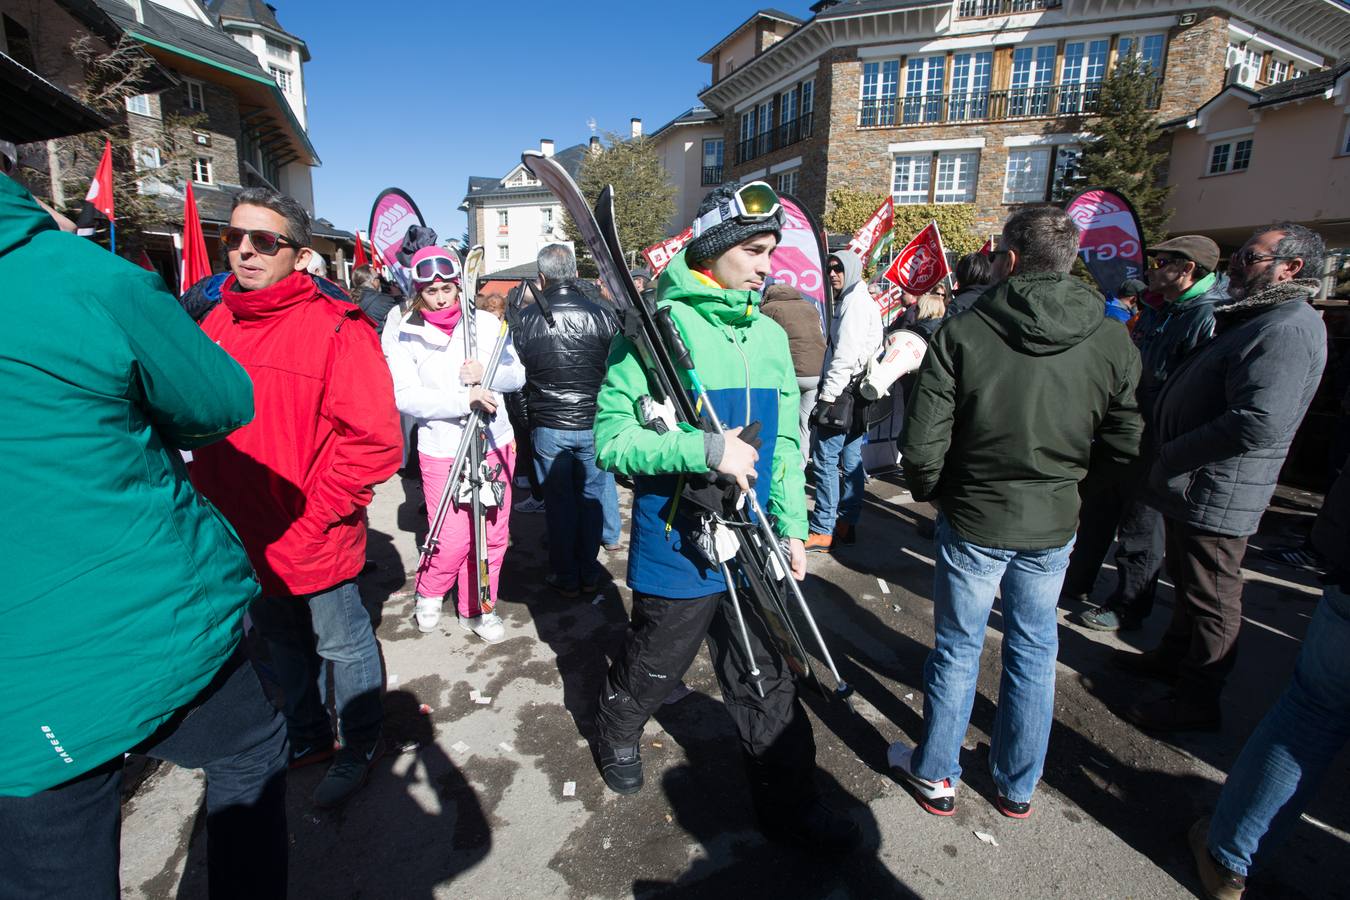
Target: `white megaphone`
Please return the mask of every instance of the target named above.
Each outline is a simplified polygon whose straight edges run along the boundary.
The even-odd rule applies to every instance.
[[[919,333],[903,329],[888,336],[883,354],[879,358],[870,361],[866,373],[860,382],[858,391],[865,400],[874,401],[886,396],[893,384],[900,378],[918,368],[926,354],[927,343]]]

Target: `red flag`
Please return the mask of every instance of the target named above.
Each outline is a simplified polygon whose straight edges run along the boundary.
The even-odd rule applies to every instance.
[[[653,278],[659,277],[661,273],[668,265],[676,254],[692,240],[692,226],[679,234],[645,249],[641,252],[653,272]]]
[[[86,196],[86,201],[103,215],[110,220],[114,219],[113,184],[112,173],[111,143],[109,139],[105,143],[105,148]]]
[[[180,286],[180,295],[187,292],[189,288],[200,280],[211,275],[211,267],[191,181],[186,186],[184,213],[182,263]]]
[[[361,236],[358,229],[356,235],[353,263],[354,267],[361,267],[369,264],[362,242]]]
[[[929,292],[951,273],[943,250],[940,233],[935,222],[931,222],[901,250],[885,274],[886,279],[911,294],[923,294]]]
[[[149,271],[155,272],[156,270],[146,251],[143,248],[135,261],[137,265]]]
[[[894,210],[892,197],[888,196],[867,221],[849,241],[848,249],[852,251],[866,264],[873,250],[884,235],[890,232],[894,225]]]
[[[993,243],[991,239],[985,242],[978,252],[981,255],[989,257],[993,249]]]

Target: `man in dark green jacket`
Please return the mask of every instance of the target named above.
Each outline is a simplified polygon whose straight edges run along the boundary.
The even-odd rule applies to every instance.
[[[905,425],[903,467],[915,499],[931,501],[939,512],[934,596],[935,646],[925,665],[925,735],[916,748],[898,742],[890,748],[890,764],[929,813],[953,814],[959,755],[974,698],[986,623],[1000,584],[1004,617],[1003,672],[990,754],[1000,813],[1024,819],[1042,770],[1052,720],[1057,632],[1056,604],[1077,525],[1080,483],[1092,468],[1124,466],[1136,458],[1142,424],[1134,396],[1141,363],[1124,327],[1102,316],[1103,298],[1069,273],[1080,239],[1074,223],[1058,207],[1036,206],[1018,212],[1006,223],[993,263],[996,286],[938,332],[919,371]]]
[[[286,754],[284,720],[265,698],[256,675],[239,651],[242,615],[260,590],[242,545],[225,519],[192,488],[179,450],[201,447],[251,421],[254,393],[247,374],[197,328],[156,276],[57,226],[17,182],[0,175],[0,281],[12,302],[0,307],[0,453],[5,461],[0,480],[0,543],[6,550],[6,586],[0,594],[0,708],[0,836],[0,897],[117,897],[119,792],[124,753],[133,751],[205,771],[210,892],[213,897],[277,897],[285,894],[287,839],[284,805]]]

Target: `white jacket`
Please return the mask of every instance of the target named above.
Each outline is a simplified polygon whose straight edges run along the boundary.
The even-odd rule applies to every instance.
[[[459,370],[465,359],[464,331],[465,322],[461,319],[451,336],[425,322],[417,311],[399,315],[392,310],[381,340],[393,380],[396,405],[400,412],[417,420],[419,452],[438,458],[452,458],[458,448],[469,411],[469,387],[460,383]],[[519,390],[525,383],[525,369],[508,335],[497,370],[489,387],[500,394]],[[477,310],[475,319],[477,331],[478,360],[486,368],[503,323],[489,311]],[[488,428],[488,445],[493,449],[505,447],[515,439],[504,405],[500,405]]]
[[[868,362],[876,356],[882,347],[884,332],[880,308],[868,292],[866,283],[859,280],[844,296],[835,313],[831,339],[827,348],[823,377],[818,394],[818,399],[833,402],[844,392],[853,377],[863,371]]]

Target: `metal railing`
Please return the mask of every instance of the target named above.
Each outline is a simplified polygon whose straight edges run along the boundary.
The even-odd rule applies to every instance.
[[[781,124],[775,128],[738,143],[737,148],[737,164],[742,163],[806,139],[813,135],[813,113],[809,112],[797,118]]]
[[[723,181],[723,166],[719,165],[715,166],[702,166],[701,185],[705,186],[712,185],[720,185]]]
[[[1101,82],[1082,85],[1042,85],[998,91],[967,92],[943,95],[931,94],[911,97],[866,99],[859,104],[858,127],[898,127],[923,124],[994,121],[1042,117],[1095,115],[1101,112]],[[1148,109],[1158,109],[1161,98],[1161,85],[1157,82],[1148,100]]]
[[[958,4],[958,18],[968,18],[994,16],[1036,11],[1058,6],[1061,4],[1052,0],[961,0]]]

